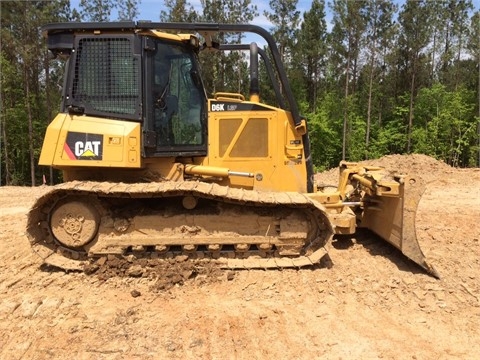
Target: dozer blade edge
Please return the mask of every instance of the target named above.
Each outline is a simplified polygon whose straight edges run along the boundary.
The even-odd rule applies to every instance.
[[[407,257],[424,269],[431,275],[440,279],[440,275],[437,271],[427,260],[418,243],[415,226],[417,209],[421,198],[427,185],[421,178],[403,177],[396,179],[400,184],[398,197],[372,195],[368,200],[364,201],[364,209],[361,220],[360,226],[369,229],[401,251]]]

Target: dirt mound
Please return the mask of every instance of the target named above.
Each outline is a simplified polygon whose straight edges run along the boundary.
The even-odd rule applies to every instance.
[[[387,155],[378,159],[366,160],[358,163],[363,165],[383,167],[388,172],[392,175],[408,175],[414,177],[421,177],[424,181],[429,182],[436,180],[440,177],[445,175],[454,173],[455,169],[443,162],[426,155],[419,154],[401,155],[396,154],[394,155]],[[334,186],[338,183],[339,169],[338,166],[316,175],[316,179],[318,183],[324,185]]]
[[[213,283],[224,279],[232,279],[233,274],[231,271],[227,274],[213,261],[192,260],[185,256],[179,256],[169,259],[157,259],[137,258],[132,255],[126,257],[109,255],[87,263],[84,267],[84,274],[97,277],[101,282],[116,277],[146,278],[155,280],[150,290],[155,291],[159,291],[168,290],[177,285],[180,286],[189,283],[194,283],[199,286]]]
[[[398,175],[405,174],[410,176],[423,178],[427,183],[436,180],[441,175],[449,173],[453,173],[455,169],[443,162],[435,159],[426,155],[419,154],[401,155],[395,154],[397,155],[387,155],[378,159],[362,161],[361,164],[383,167],[392,174],[396,174]]]

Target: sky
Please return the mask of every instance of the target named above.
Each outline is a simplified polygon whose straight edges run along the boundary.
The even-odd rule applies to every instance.
[[[133,20],[149,20],[153,22],[157,22],[160,21],[160,12],[165,9],[163,0],[140,0],[140,3],[138,7],[139,13],[138,17]],[[274,26],[266,18],[263,14],[265,10],[270,11],[269,0],[252,0],[252,3],[257,5],[257,11],[259,16],[251,22],[254,24],[269,30]],[[297,5],[297,9],[301,14],[300,18],[303,18],[303,12],[310,10],[312,0],[298,0]],[[263,38],[255,34],[246,34],[246,42],[249,43],[255,41],[261,47],[266,44]],[[197,10],[201,11],[201,0],[189,0],[188,2]],[[79,9],[78,3],[79,5],[80,0],[70,0],[71,9]],[[111,19],[115,22],[115,14],[112,13]]]
[[[136,20],[143,20],[160,21],[160,14],[161,10],[164,10],[164,0],[140,0],[139,10],[140,14]],[[270,11],[269,6],[269,0],[252,0],[253,4],[257,5],[259,16],[252,22],[269,30],[273,25],[267,20],[263,14],[264,10]],[[297,4],[297,8],[302,14],[310,9],[312,0],[298,0]],[[193,5],[198,10],[202,9],[200,0],[190,0],[189,3]],[[480,0],[472,0],[475,10],[480,9]],[[78,8],[78,4],[81,0],[71,0],[71,8]],[[330,26],[329,12],[328,5],[326,6],[327,16],[327,26]],[[406,0],[391,0],[401,4]]]
[[[163,0],[140,0],[139,9],[139,16],[134,20],[149,20],[153,22],[157,22],[160,21],[160,12],[165,9]],[[270,11],[269,0],[252,0],[253,4],[257,5],[259,16],[251,22],[256,25],[258,25],[268,30],[273,29],[273,24],[270,23],[263,14],[265,10]],[[310,10],[312,0],[298,0],[297,5],[297,10],[299,10],[301,14],[301,20],[303,17],[303,12]],[[327,29],[330,30],[332,25],[332,16],[328,6],[329,1],[325,1],[326,5],[326,13]],[[188,2],[197,10],[201,10],[202,9],[200,0],[189,0]],[[472,0],[475,11],[480,10],[480,0]],[[80,0],[70,0],[71,4],[71,8],[79,8],[78,3],[79,5]],[[406,0],[392,0],[401,6]],[[255,35],[252,40],[248,35],[249,41],[261,41]],[[112,20],[114,20],[114,14],[112,14]]]
[[[139,11],[139,16],[134,20],[143,20],[160,21],[160,12],[165,9],[163,0],[140,0]],[[252,23],[263,27],[267,29],[271,28],[272,24],[267,20],[263,14],[264,10],[269,10],[269,1],[266,0],[262,1],[256,1],[254,0],[251,2],[257,5],[259,15]],[[302,13],[310,9],[311,3],[312,0],[298,0],[297,9]],[[193,5],[195,9],[200,10],[201,8],[201,4],[200,0],[190,0],[189,3]],[[79,8],[78,5],[81,0],[70,0],[71,4],[71,8]]]
[[[163,0],[141,0],[141,3],[139,7],[140,13],[138,20],[146,20],[159,21],[159,16],[160,12],[163,8]],[[269,10],[269,1],[252,1],[253,4],[257,5],[259,16],[252,22],[255,24],[264,27],[268,29],[273,25],[267,20],[263,14],[264,10]],[[311,4],[311,0],[298,0],[297,9],[302,13],[310,9]],[[189,2],[193,5],[195,9],[200,10],[201,8],[201,4],[200,0],[190,0]]]

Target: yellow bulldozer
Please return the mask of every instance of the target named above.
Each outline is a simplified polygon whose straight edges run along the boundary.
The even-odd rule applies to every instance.
[[[341,162],[338,187],[324,190],[315,180],[306,119],[300,115],[273,37],[261,27],[247,24],[162,23],[140,21],[103,23],[54,23],[43,27],[49,51],[56,57],[66,61],[60,111],[49,125],[43,143],[39,164],[62,170],[64,181],[36,200],[28,216],[27,234],[33,250],[47,263],[67,270],[80,269],[86,261],[108,255],[164,258],[213,259],[226,268],[275,268],[311,266],[317,264],[325,254],[325,246],[335,234],[354,234],[359,227],[368,228],[390,243],[433,276],[439,275],[426,260],[418,244],[415,231],[415,213],[424,189],[423,181],[406,176],[392,176],[380,168],[361,166],[355,163]],[[238,51],[249,51],[250,87],[248,98],[239,93],[219,92],[208,98],[202,79],[198,56],[201,51]],[[266,46],[262,49],[255,44],[226,45],[215,42],[217,33],[253,34],[264,39]],[[278,105],[272,106],[259,101],[259,60],[263,61]]]

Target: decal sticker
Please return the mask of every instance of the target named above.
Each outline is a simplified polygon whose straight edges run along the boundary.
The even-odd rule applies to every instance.
[[[226,105],[223,103],[218,104],[212,103],[211,106],[211,111],[225,111],[224,106]]]
[[[103,135],[97,134],[93,134],[74,132],[68,132],[66,142],[64,146],[64,150],[68,157],[72,160],[102,160],[103,156]]]
[[[237,111],[272,111],[271,108],[266,107],[259,104],[231,102],[210,102],[210,112]]]

